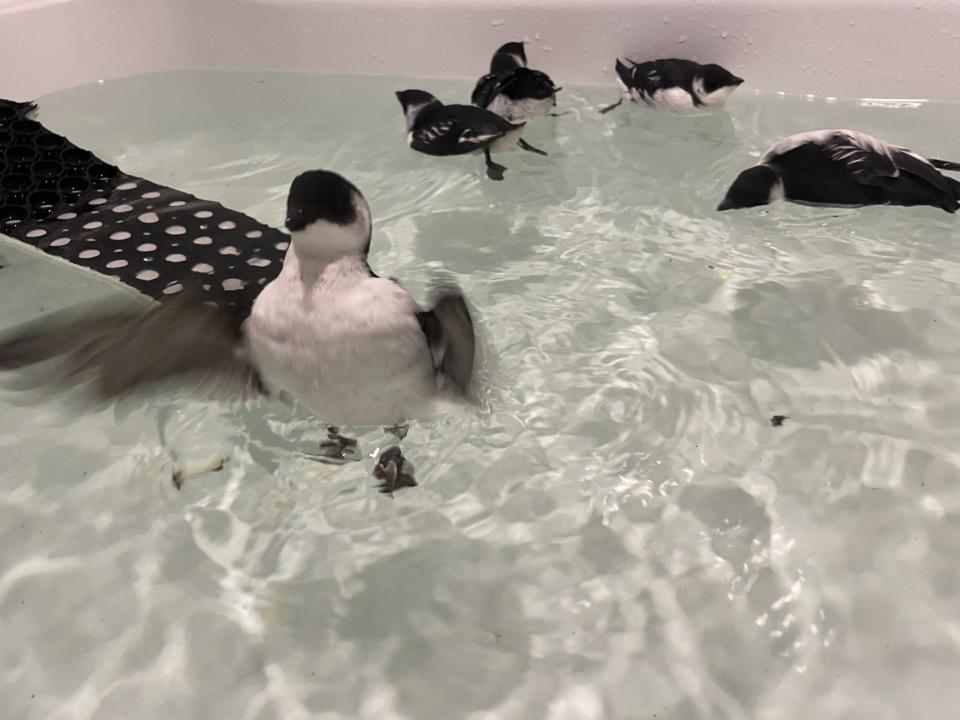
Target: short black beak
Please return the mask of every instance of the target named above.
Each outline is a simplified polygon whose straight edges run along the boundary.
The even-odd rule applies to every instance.
[[[728,198],[724,198],[724,200],[720,202],[716,209],[719,211],[723,211],[735,208],[733,204]]]
[[[737,87],[738,86],[744,83],[744,79],[739,77],[735,77],[734,79],[734,83]]]

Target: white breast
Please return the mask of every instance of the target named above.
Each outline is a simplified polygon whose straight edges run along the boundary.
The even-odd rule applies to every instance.
[[[499,153],[511,151],[515,149],[523,131],[523,126],[518,126],[516,129],[510,130],[491,144],[490,147],[491,151]]]
[[[371,278],[358,258],[343,259],[326,266],[313,277],[303,273],[295,253],[289,251],[281,274],[260,293],[244,329],[252,358],[269,390],[288,392],[325,422],[343,425],[391,425],[423,413],[437,392],[429,350],[415,315],[416,306],[405,290],[387,279]]]
[[[547,114],[553,106],[553,98],[539,99],[527,99],[514,101],[502,94],[497,94],[487,109],[512,122],[519,122],[543,116]]]
[[[694,103],[691,95],[684,89],[677,87],[672,87],[656,91],[651,95],[645,97],[641,100],[654,109],[665,112],[680,113],[690,113],[703,112]]]

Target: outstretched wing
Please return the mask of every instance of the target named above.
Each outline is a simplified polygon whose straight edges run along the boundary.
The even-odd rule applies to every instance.
[[[518,68],[527,66],[527,60],[525,54],[524,44],[521,42],[511,42],[505,44],[499,48],[494,54],[491,61],[490,72],[494,74],[509,72]]]
[[[496,89],[497,93],[502,93],[513,100],[531,98],[544,100],[553,97],[559,89],[554,84],[552,80],[547,74],[540,71],[523,68],[514,72],[503,78]]]
[[[33,378],[33,386],[64,386],[88,382],[99,399],[106,400],[122,396],[139,387],[174,377],[186,377],[210,381],[208,389],[235,394],[253,394],[261,389],[256,372],[242,355],[236,322],[230,312],[203,301],[200,292],[185,290],[166,302],[151,304],[147,309],[131,307],[69,310],[26,324],[0,339],[0,370],[18,369],[55,359],[55,367]]]
[[[499,92],[500,80],[500,76],[494,73],[490,73],[480,78],[477,83],[471,96],[471,103],[479,107],[487,108]]]
[[[417,313],[419,321],[432,355],[435,369],[464,396],[470,396],[473,387],[476,352],[476,340],[472,317],[464,295],[458,288],[447,287],[436,292],[434,309]]]

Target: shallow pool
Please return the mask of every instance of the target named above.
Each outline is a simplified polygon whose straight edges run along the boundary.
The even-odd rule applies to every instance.
[[[433,275],[451,273],[478,307],[490,358],[485,405],[414,425],[404,447],[421,484],[390,499],[376,493],[371,460],[335,468],[306,458],[323,436],[322,425],[279,404],[209,405],[169,387],[92,412],[70,396],[41,399],[0,382],[0,673],[7,718],[113,720],[122,718],[588,720],[601,718],[943,720],[960,704],[960,231],[957,218],[933,208],[820,209],[788,205],[719,214],[713,210],[732,178],[782,135],[826,127],[853,127],[932,156],[960,160],[956,106],[887,107],[738,93],[723,116],[675,119],[626,108],[601,117],[595,110],[617,98],[614,89],[566,89],[559,105],[570,115],[533,123],[526,137],[551,157],[517,153],[497,157],[508,169],[505,183],[488,181],[480,158],[434,159],[409,151],[395,90],[423,86],[450,103],[469,97],[468,83],[272,73],[219,73],[190,71],[85,86],[40,99],[43,123],[128,171],[281,224],[288,181],[305,168],[341,171],[367,194],[375,219],[371,264],[421,296]],[[3,327],[116,289],[3,241],[0,280]],[[170,467],[228,453],[225,469],[192,477],[177,493]],[[359,436],[366,455],[384,447],[388,437],[375,430]]]

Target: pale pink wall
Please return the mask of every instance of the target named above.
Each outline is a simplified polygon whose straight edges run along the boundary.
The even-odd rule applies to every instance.
[[[608,82],[614,56],[632,51],[644,57],[677,56],[720,62],[748,79],[750,88],[822,95],[960,99],[960,0],[563,0],[134,0],[0,0],[0,95],[24,98],[80,83],[148,71],[196,66],[274,68],[319,71],[474,77],[483,69],[493,47],[509,39],[528,38],[531,62],[565,83],[603,84]]]

